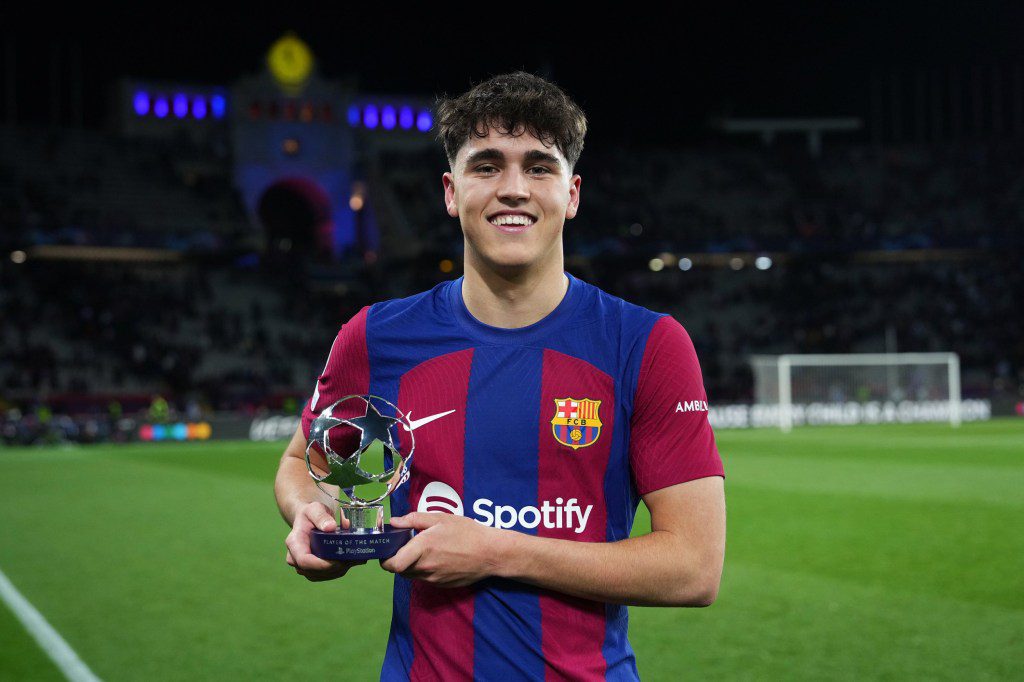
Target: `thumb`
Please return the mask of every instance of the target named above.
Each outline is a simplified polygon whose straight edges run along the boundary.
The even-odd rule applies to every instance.
[[[434,512],[432,513],[412,512],[402,516],[391,518],[391,526],[399,528],[413,528],[419,530],[423,530],[440,523],[447,514]]]
[[[308,514],[310,519],[318,529],[325,532],[329,532],[333,531],[337,528],[337,524],[333,516],[323,504],[315,504],[310,510]]]

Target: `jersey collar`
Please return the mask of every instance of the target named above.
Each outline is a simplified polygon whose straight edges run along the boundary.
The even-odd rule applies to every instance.
[[[582,282],[567,272],[568,284],[567,291],[555,309],[542,319],[528,326],[517,328],[502,328],[488,325],[478,320],[467,310],[462,295],[463,276],[449,283],[447,298],[451,311],[463,329],[473,338],[491,344],[514,344],[519,345],[535,343],[554,332],[570,319],[578,301],[582,288]]]

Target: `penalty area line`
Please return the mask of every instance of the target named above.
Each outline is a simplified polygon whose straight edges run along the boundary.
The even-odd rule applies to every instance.
[[[71,682],[100,682],[100,680],[78,656],[75,652],[60,635],[45,619],[33,605],[17,590],[4,573],[0,569],[0,597],[23,625],[47,655]]]

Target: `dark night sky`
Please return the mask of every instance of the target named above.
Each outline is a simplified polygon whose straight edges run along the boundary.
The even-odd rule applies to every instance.
[[[356,74],[363,92],[426,95],[456,93],[491,74],[521,68],[552,77],[580,102],[591,120],[591,136],[619,142],[681,143],[700,135],[710,115],[840,115],[865,113],[870,74],[938,67],[1020,63],[1024,58],[1024,3],[996,2],[816,2],[743,8],[741,3],[714,3],[714,9],[677,5],[680,15],[672,19],[652,11],[586,14],[584,2],[572,5],[576,10],[551,11],[547,5],[482,6],[473,17],[464,7],[440,11],[291,10],[279,13],[250,9],[228,18],[185,13],[107,13],[107,18],[42,30],[39,17],[3,16],[1,36],[15,45],[19,121],[47,121],[49,108],[49,63],[54,43],[62,45],[65,74],[73,45],[80,45],[87,125],[98,125],[106,106],[106,86],[120,76],[188,83],[223,84],[262,67],[262,57],[270,44],[287,30],[293,30],[311,46],[322,74],[328,78]]]

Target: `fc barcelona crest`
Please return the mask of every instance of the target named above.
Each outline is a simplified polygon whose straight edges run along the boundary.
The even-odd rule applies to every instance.
[[[555,399],[556,406],[555,415],[551,422],[555,439],[560,443],[575,449],[586,447],[595,443],[600,434],[602,424],[599,417],[599,409],[602,401],[583,399],[565,398],[567,399]]]

